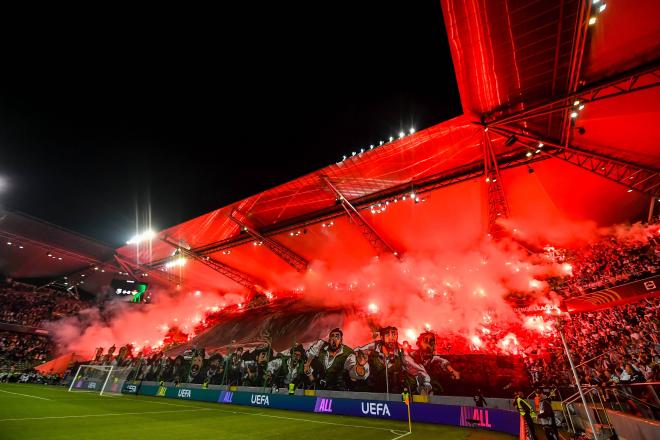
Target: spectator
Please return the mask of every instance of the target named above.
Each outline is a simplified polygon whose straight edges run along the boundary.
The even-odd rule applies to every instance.
[[[478,388],[476,395],[474,396],[475,406],[478,407],[486,407],[487,403],[483,395],[482,391]]]
[[[50,339],[46,336],[20,333],[4,331],[0,331],[0,367],[6,368],[13,366],[20,369],[24,369],[46,361],[49,358],[52,351],[52,345]]]
[[[7,282],[0,290],[0,322],[33,327],[39,327],[43,321],[51,321],[74,314],[87,306],[87,302],[67,297],[61,292],[49,289],[35,291],[35,287],[26,284],[14,282]]]

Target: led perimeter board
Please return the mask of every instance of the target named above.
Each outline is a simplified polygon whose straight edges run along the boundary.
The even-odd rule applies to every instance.
[[[147,283],[131,280],[112,279],[111,286],[114,292],[114,297],[127,302],[140,303],[148,302],[150,295],[147,295],[148,284]]]

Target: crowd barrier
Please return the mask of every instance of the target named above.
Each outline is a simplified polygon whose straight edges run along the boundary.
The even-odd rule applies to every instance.
[[[29,326],[11,323],[0,322],[0,330],[5,331],[20,333],[34,334],[44,336],[49,336],[50,332],[45,329],[33,326]]]
[[[631,415],[605,408],[608,416],[617,435],[620,440],[655,440],[660,438],[660,423],[656,421],[639,418]],[[570,410],[579,416],[573,419],[573,423],[580,429],[586,432],[590,430],[587,422],[587,418],[584,407],[581,403],[575,403],[570,406]],[[598,421],[595,406],[589,405],[591,409],[594,422],[596,422],[597,431],[601,425],[597,423]],[[602,410],[602,406],[597,409]]]
[[[223,404],[261,407],[329,414],[399,420],[408,420],[406,405],[402,402],[375,400],[351,399],[332,397],[296,395],[273,393],[236,391],[221,389],[204,389],[185,385],[173,386],[162,386],[152,383],[125,383],[122,389],[123,393],[176,399],[211,402]],[[424,403],[411,403],[411,421],[483,429],[506,433],[518,436],[520,432],[520,417],[516,411],[468,406],[448,405]]]

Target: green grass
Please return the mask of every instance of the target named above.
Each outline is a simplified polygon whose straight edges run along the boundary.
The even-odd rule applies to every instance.
[[[87,439],[102,440],[141,439],[156,440],[179,439],[264,439],[347,440],[351,439],[390,440],[401,438],[406,440],[427,439],[469,440],[514,439],[505,434],[428,424],[414,424],[412,434],[407,435],[407,423],[395,421],[258,408],[242,406],[128,395],[112,397],[100,396],[94,393],[67,392],[66,388],[28,384],[0,384],[0,440],[19,439]]]

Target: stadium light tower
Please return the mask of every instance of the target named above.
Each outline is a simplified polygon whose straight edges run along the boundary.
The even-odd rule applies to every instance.
[[[155,232],[151,229],[147,229],[147,230],[137,234],[125,243],[129,245],[132,244],[138,244],[145,241],[150,241],[156,237],[156,232]]]

